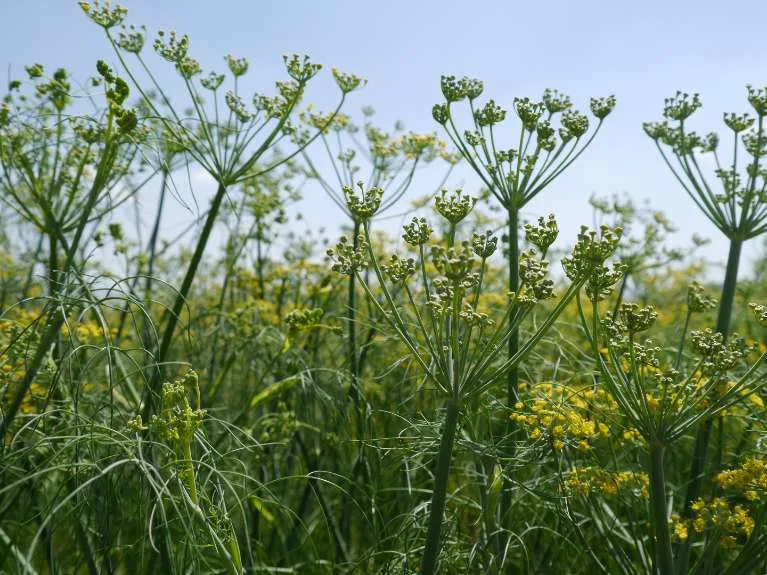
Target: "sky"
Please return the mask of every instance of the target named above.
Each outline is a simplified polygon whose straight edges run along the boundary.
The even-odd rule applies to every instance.
[[[325,79],[310,88],[308,97],[325,108],[335,102],[336,91],[328,76],[331,65],[369,79],[366,88],[351,95],[346,112],[352,113],[366,105],[374,106],[378,123],[387,127],[400,119],[410,131],[443,133],[431,117],[431,106],[442,100],[439,88],[440,74],[468,75],[485,81],[485,95],[509,109],[515,96],[538,98],[547,86],[568,93],[579,108],[586,111],[589,97],[615,94],[619,103],[595,142],[576,163],[526,208],[530,215],[558,214],[564,238],[573,238],[579,224],[592,222],[588,197],[627,193],[639,203],[646,198],[654,209],[662,209],[680,229],[679,244],[694,232],[713,240],[703,253],[712,260],[724,261],[728,245],[677,184],[642,128],[642,122],[661,119],[664,98],[679,90],[700,93],[705,107],[694,117],[693,130],[725,132],[721,113],[748,111],[744,85],[767,86],[767,59],[764,44],[767,3],[762,0],[605,2],[597,0],[522,2],[506,0],[443,1],[283,0],[123,0],[129,11],[127,23],[146,24],[150,40],[158,29],[173,30],[191,35],[190,54],[199,59],[204,69],[224,69],[223,54],[249,57],[253,85],[259,88],[284,77],[281,54],[305,53],[326,66]],[[65,65],[79,79],[92,75],[96,59],[116,61],[104,36],[82,13],[74,0],[0,0],[0,19],[5,23],[0,40],[0,66],[7,66],[9,77],[21,76],[25,64],[40,62],[50,69]],[[332,227],[344,221],[336,208],[318,190],[308,190],[301,208],[310,220]],[[450,182],[472,193],[478,191],[478,179],[465,168]],[[156,57],[153,61],[161,79],[175,72]],[[754,240],[743,250],[746,258],[755,258],[759,247]],[[191,215],[179,204],[176,219]],[[416,182],[414,194],[428,192]]]

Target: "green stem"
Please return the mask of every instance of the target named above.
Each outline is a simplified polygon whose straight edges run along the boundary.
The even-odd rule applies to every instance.
[[[445,421],[443,427],[436,467],[435,478],[431,504],[426,543],[421,568],[421,575],[431,575],[436,573],[437,563],[440,547],[440,537],[446,502],[447,488],[453,448],[459,414],[459,403],[454,399],[450,399],[447,404]]]
[[[195,505],[198,505],[198,498],[195,474],[192,459],[191,446],[191,442],[185,442],[182,449],[184,458],[182,463],[183,467],[183,481],[188,491],[190,498]]]
[[[674,575],[670,535],[668,525],[666,491],[663,461],[665,446],[661,443],[653,441],[650,445],[650,481],[652,521],[652,525],[655,548],[655,571],[661,575]]]
[[[352,384],[350,388],[350,394],[355,401],[355,405],[359,404],[361,397],[361,392],[358,387],[359,368],[356,327],[356,309],[357,305],[356,296],[356,274],[350,274],[348,284],[348,297],[347,306],[348,354],[349,370],[352,376]],[[355,221],[353,229],[353,246],[356,251],[359,246],[360,223]]]
[[[729,334],[729,330],[737,281],[738,271],[741,255],[742,241],[738,239],[731,239],[723,288],[719,308],[716,327],[716,331],[720,332],[726,339]]]
[[[517,293],[519,287],[519,246],[518,227],[519,213],[516,207],[510,207],[508,211],[508,240],[509,244],[508,259],[508,291]],[[505,479],[501,496],[500,515],[501,524],[508,528],[511,516],[512,485],[509,480]],[[509,369],[507,379],[507,405],[511,408],[518,402],[518,389],[519,373],[516,365]],[[503,455],[509,459],[513,458],[515,451],[513,437],[516,427],[516,423],[507,417],[506,436],[506,443],[503,450]],[[519,349],[519,330],[515,328],[509,336],[508,345],[508,359],[515,357]]]

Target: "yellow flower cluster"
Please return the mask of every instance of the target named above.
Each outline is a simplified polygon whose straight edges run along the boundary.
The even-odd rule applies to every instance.
[[[32,325],[40,318],[37,311],[17,309],[13,312],[12,317],[0,321],[0,348],[5,350],[0,361],[0,407],[12,398],[16,388],[16,384],[22,380],[26,373],[27,354],[36,347],[37,334]],[[35,380],[31,385],[20,406],[20,411],[26,414],[35,412],[42,402],[48,395],[48,387]],[[44,370],[40,376],[46,375]]]
[[[708,502],[701,499],[696,500],[692,505],[694,516],[691,522],[693,530],[697,533],[702,533],[710,528],[716,529],[721,535],[720,543],[725,549],[730,549],[736,546],[740,538],[747,538],[754,529],[755,523],[746,508],[741,505],[732,506],[725,498],[717,497]]]
[[[754,501],[764,498],[767,493],[767,460],[753,458],[748,460],[740,467],[735,469],[722,472],[716,476],[715,480],[722,488],[734,490],[742,494],[747,500]]]
[[[65,324],[61,329],[61,334],[66,338],[70,338],[81,344],[89,343],[94,344],[103,343],[105,338],[105,332],[101,325],[92,320],[88,322],[79,323],[74,326]],[[109,332],[113,335],[116,334],[116,328],[114,328]]]
[[[616,407],[614,402],[606,391],[587,388],[575,389],[565,385],[557,385],[550,383],[540,383],[530,387],[523,383],[519,386],[522,391],[529,390],[529,401],[517,403],[510,419],[526,430],[531,440],[547,439],[555,451],[563,449],[567,443],[573,444],[582,452],[590,451],[594,439],[610,437],[610,430],[606,423],[599,418],[607,411],[614,412]]]
[[[670,521],[671,531],[673,539],[678,542],[687,540],[689,536],[689,530],[686,521],[682,519],[678,513],[672,513]]]
[[[645,498],[649,498],[649,479],[647,474],[630,471],[610,471],[597,467],[576,467],[571,469],[564,483],[566,488],[570,491],[585,496],[593,494],[599,494],[607,496],[615,496],[621,493],[628,493]]]

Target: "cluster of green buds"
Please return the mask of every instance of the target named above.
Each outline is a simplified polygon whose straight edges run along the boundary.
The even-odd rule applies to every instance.
[[[138,123],[138,119],[135,110],[124,107],[124,103],[130,94],[130,89],[126,81],[115,75],[111,68],[103,61],[99,60],[97,63],[97,70],[100,76],[102,77],[106,87],[106,96],[109,108],[110,117],[114,118],[120,133],[125,134],[132,132],[136,127]]]
[[[162,409],[160,415],[153,415],[148,428],[152,434],[160,439],[173,449],[181,453],[182,459],[180,475],[192,502],[197,506],[198,502],[196,481],[191,451],[195,433],[201,428],[206,414],[204,410],[200,409],[200,393],[198,377],[194,371],[190,370],[182,377],[172,382],[164,383],[161,390],[162,402]],[[130,421],[127,426],[129,431],[138,433],[147,429],[140,415]],[[190,389],[195,392],[197,409],[191,406],[188,397]]]
[[[113,6],[111,0],[104,0],[103,4],[100,0],[92,0],[90,1],[80,1],[79,5],[82,10],[92,21],[106,30],[122,23],[127,14],[127,9],[116,3]]]
[[[568,278],[574,282],[580,279],[586,279],[586,292],[589,298],[593,302],[601,301],[610,294],[615,284],[619,281],[626,269],[625,264],[617,262],[608,267],[603,263],[616,251],[622,232],[621,227],[611,228],[603,224],[600,229],[600,233],[582,226],[578,238],[571,255],[563,258],[562,264]]]
[[[557,238],[559,233],[559,229],[554,215],[550,214],[546,220],[540,216],[536,224],[525,224],[524,228],[525,232],[525,236],[528,243],[538,248],[544,255]]]
[[[753,302],[748,305],[754,314],[757,321],[761,326],[767,327],[767,306]]]
[[[517,363],[550,326],[564,307],[588,281],[603,277],[604,262],[614,253],[621,230],[604,228],[600,235],[583,230],[571,255],[565,259],[565,268],[573,283],[564,293],[541,328],[516,356],[492,365],[488,357],[502,354],[511,334],[538,302],[556,297],[545,253],[558,236],[558,225],[552,216],[527,227],[529,243],[537,248],[523,253],[519,264],[520,288],[508,297],[505,311],[497,310],[499,317],[492,317],[483,307],[486,274],[490,259],[497,251],[498,239],[492,232],[474,233],[470,241],[456,241],[457,226],[469,215],[475,204],[475,199],[458,191],[443,191],[435,197],[434,210],[448,223],[448,231],[442,240],[433,240],[433,227],[425,217],[417,217],[404,226],[403,240],[417,252],[417,257],[392,255],[381,265],[370,237],[368,219],[362,221],[363,234],[353,243],[344,237],[328,254],[332,258],[334,271],[355,275],[373,304],[406,345],[437,387],[449,393],[459,389],[469,393],[477,393],[499,379],[512,362]],[[371,266],[384,297],[375,296],[365,274],[360,273],[364,265]],[[355,193],[355,209],[367,217],[369,200]],[[397,284],[399,296],[390,291],[389,284]],[[461,375],[451,372],[450,365],[460,367]]]
[[[376,187],[372,187],[366,190],[363,182],[358,182],[359,194],[350,186],[344,186],[343,191],[346,202],[347,209],[356,221],[361,222],[367,221],[373,217],[380,208],[383,195],[383,189]]]
[[[332,70],[332,74],[336,83],[343,93],[349,93],[366,84],[366,80],[355,74],[351,74],[342,72],[337,68],[333,66]]]
[[[664,121],[644,123],[644,130],[653,141],[685,191],[714,225],[731,240],[744,241],[767,232],[767,211],[761,208],[767,201],[765,186],[767,182],[767,171],[762,164],[762,159],[767,153],[767,136],[764,123],[767,88],[758,90],[747,86],[747,99],[756,115],[729,113],[724,114],[723,121],[732,134],[732,161],[728,164],[720,162],[719,150],[720,136],[713,132],[703,135],[689,129],[690,118],[703,106],[699,95],[679,92],[664,101]],[[716,167],[713,174],[719,182],[719,190],[708,182],[698,159],[699,154],[714,154]],[[741,147],[745,152],[746,164],[744,170],[738,166],[744,156],[738,153]]]
[[[361,234],[356,237],[353,243],[346,236],[341,237],[335,248],[328,249],[326,253],[333,263],[332,270],[345,275],[351,275],[365,267],[368,255],[368,242],[365,235]]]
[[[444,188],[435,199],[435,205],[436,211],[452,225],[457,224],[467,217],[476,203],[476,199],[468,195],[462,193],[462,190],[458,189],[450,193]]]
[[[310,309],[297,309],[293,310],[283,319],[290,329],[299,330],[304,330],[313,328],[318,326],[324,314],[324,308],[312,308]]]
[[[149,425],[150,430],[168,444],[182,449],[193,441],[194,435],[201,427],[205,417],[205,411],[199,408],[199,386],[197,373],[191,370],[182,377],[172,382],[165,382],[162,387],[162,411],[160,415],[154,415]],[[142,423],[141,415],[128,422],[128,430],[136,432],[148,429]],[[198,398],[198,406],[195,410],[190,404],[188,398],[190,389],[196,393]]]
[[[603,384],[613,396],[631,425],[648,441],[668,445],[695,427],[699,423],[712,417],[756,392],[766,384],[764,374],[758,375],[757,370],[765,355],[749,365],[748,358],[754,348],[734,333],[726,341],[721,334],[708,329],[691,332],[689,338],[696,358],[683,367],[678,359],[674,366],[666,366],[664,350],[649,340],[638,342],[635,335],[651,328],[659,314],[651,307],[642,307],[633,303],[623,303],[616,317],[608,315],[598,323],[607,348],[608,361],[600,360]]]
[[[514,111],[521,125],[518,147],[507,149],[497,147],[494,128],[506,120],[508,112],[491,99],[482,105],[477,100],[485,88],[480,80],[465,77],[459,80],[454,76],[441,76],[441,90],[446,102],[435,105],[432,110],[433,117],[446,131],[457,149],[503,206],[509,209],[520,209],[572,163],[590,143],[604,120],[615,107],[615,97],[591,98],[590,109],[599,124],[589,139],[584,139],[590,128],[589,117],[573,109],[571,99],[555,90],[546,90],[540,102],[526,98],[515,98],[513,102]],[[462,130],[456,125],[453,105],[464,100],[468,101],[473,123],[472,128]],[[558,130],[553,123],[556,115],[560,117]]]

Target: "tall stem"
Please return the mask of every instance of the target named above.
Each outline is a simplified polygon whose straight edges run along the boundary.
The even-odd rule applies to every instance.
[[[144,421],[149,421],[155,403],[159,395],[159,388],[162,382],[162,364],[166,359],[182,311],[209,239],[221,205],[226,193],[226,187],[220,181],[215,195],[191,260],[168,317],[168,321],[165,327],[158,352],[155,359],[158,367],[153,378],[148,386],[144,409],[142,415]]]
[[[666,491],[663,459],[665,447],[662,443],[654,441],[650,443],[650,484],[652,528],[655,547],[655,571],[661,575],[673,575],[674,571],[670,536],[668,524]]]
[[[356,274],[350,274],[348,284],[347,318],[348,348],[348,360],[349,368],[352,378],[352,383],[350,389],[350,393],[357,407],[361,399],[361,392],[359,388],[359,357],[357,347],[356,320],[356,309],[357,305],[356,296]],[[359,246],[360,223],[355,221],[353,229],[353,246],[356,251]]]
[[[421,568],[421,575],[431,575],[436,573],[437,563],[440,547],[440,539],[446,501],[447,488],[453,448],[459,413],[459,403],[454,399],[450,399],[447,404],[446,416],[442,432],[435,473],[435,480],[432,497],[426,543]]]
[[[519,245],[518,228],[519,212],[516,207],[510,206],[508,212],[508,240],[509,244],[508,259],[508,291],[515,292],[519,290]],[[505,479],[501,496],[500,515],[501,524],[508,527],[511,516],[512,483]],[[510,408],[518,402],[518,384],[519,376],[518,369],[515,365],[508,371],[507,386],[507,404]],[[502,453],[510,460],[514,455],[514,446],[513,435],[516,429],[516,423],[509,418],[506,427],[506,442]],[[508,354],[509,360],[517,354],[519,347],[519,331],[515,328],[508,339]]]
[[[743,242],[738,239],[731,239],[724,283],[719,307],[716,327],[716,331],[721,332],[726,339],[729,334],[729,330],[737,281],[738,271],[741,255],[741,251]]]

